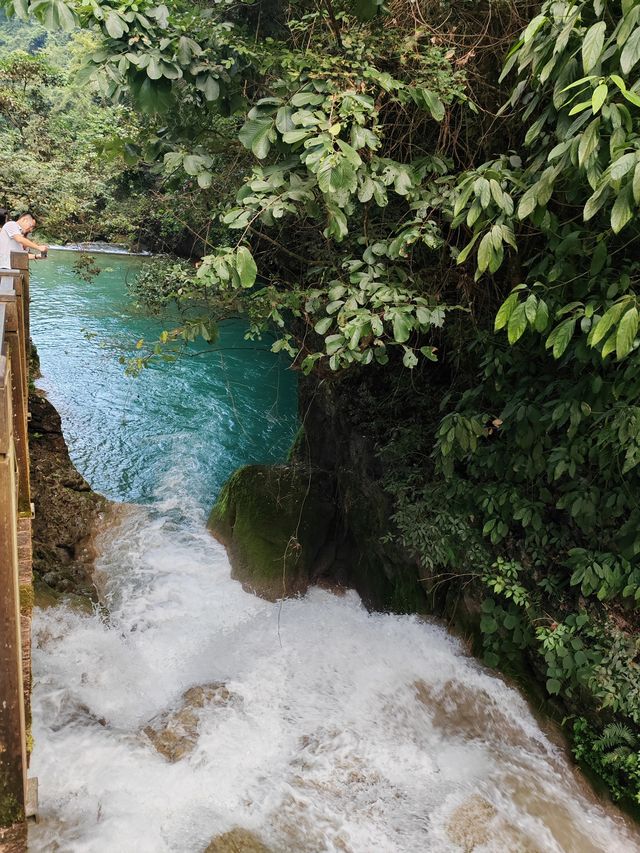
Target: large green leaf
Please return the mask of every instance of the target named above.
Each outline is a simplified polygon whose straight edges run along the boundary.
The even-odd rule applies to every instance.
[[[242,144],[249,149],[260,159],[265,158],[270,150],[274,124],[274,119],[271,117],[259,117],[248,120],[240,131],[239,138]]]
[[[525,303],[519,303],[512,312],[509,318],[507,330],[509,343],[513,344],[521,337],[528,325]]]
[[[640,58],[640,27],[637,27],[626,43],[620,58],[620,66],[624,74],[629,74]]]
[[[111,10],[106,16],[104,25],[110,37],[114,39],[119,39],[124,33],[128,31],[128,26],[117,12]]]
[[[393,318],[393,334],[394,340],[398,343],[404,343],[409,339],[413,326],[412,318],[408,314],[397,312]]]
[[[236,268],[243,288],[249,288],[253,286],[255,282],[257,274],[257,267],[255,262],[251,253],[247,248],[242,246],[237,249],[236,256]]]
[[[595,67],[600,59],[603,49],[606,30],[606,22],[600,21],[591,26],[584,37],[582,45],[582,60],[584,73],[587,74]]]
[[[621,359],[631,351],[638,329],[638,312],[635,306],[625,313],[620,321],[616,335],[616,354],[618,359]]]
[[[502,305],[497,313],[494,324],[494,329],[498,331],[506,326],[513,311],[518,303],[519,297],[519,293],[515,292],[510,294]]]
[[[632,207],[633,198],[631,184],[627,184],[617,197],[611,212],[611,226],[615,234],[620,232],[629,222],[633,217],[633,205]]]

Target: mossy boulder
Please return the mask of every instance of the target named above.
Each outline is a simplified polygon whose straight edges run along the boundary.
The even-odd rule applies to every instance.
[[[238,469],[224,486],[209,518],[208,527],[214,535],[227,549],[232,567],[232,574],[247,589],[270,600],[304,592],[310,582],[321,576],[326,553],[331,541],[335,510],[332,485],[319,473],[311,472],[303,466],[293,465],[269,466],[252,465]]]

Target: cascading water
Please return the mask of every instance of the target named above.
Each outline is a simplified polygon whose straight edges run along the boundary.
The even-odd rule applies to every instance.
[[[73,457],[94,486],[129,503],[100,538],[97,576],[104,607],[89,615],[63,605],[37,611],[34,626],[34,750],[32,772],[40,782],[40,821],[30,833],[30,850],[75,853],[200,853],[212,839],[238,826],[252,831],[277,853],[415,853],[419,851],[576,851],[640,851],[640,834],[613,809],[601,805],[566,758],[564,749],[543,731],[518,693],[475,662],[440,626],[417,618],[366,613],[354,592],[341,596],[319,589],[278,606],[250,595],[231,579],[225,552],[205,531],[205,513],[225,475],[240,462],[275,459],[283,453],[293,429],[293,388],[277,360],[265,353],[236,352],[231,363],[199,361],[150,373],[127,390],[113,352],[98,345],[132,333],[131,324],[150,322],[126,315],[121,285],[101,283],[94,288],[74,282],[65,258],[36,276],[35,333],[50,396],[62,411]],[[101,341],[78,335],[81,324],[99,333]],[[112,261],[114,281],[131,260]],[[63,337],[53,331],[57,320],[68,323]]]

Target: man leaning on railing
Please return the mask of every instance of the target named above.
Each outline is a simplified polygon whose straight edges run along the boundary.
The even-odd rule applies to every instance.
[[[11,269],[11,264],[10,260],[12,251],[23,251],[31,249],[35,252],[29,254],[30,259],[45,257],[48,249],[46,245],[36,243],[27,237],[36,226],[36,220],[31,214],[25,213],[16,220],[8,220],[2,227],[0,231],[0,269]]]

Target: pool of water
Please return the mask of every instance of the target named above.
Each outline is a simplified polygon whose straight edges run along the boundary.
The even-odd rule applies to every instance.
[[[74,269],[75,252],[51,251],[47,260],[32,263],[31,333],[40,355],[43,377],[39,383],[61,414],[72,459],[94,489],[117,501],[142,502],[152,500],[155,488],[167,472],[179,472],[203,506],[210,506],[227,476],[242,463],[280,461],[286,454],[296,430],[296,382],[285,358],[269,353],[270,342],[245,342],[243,321],[231,321],[221,324],[220,337],[213,348],[202,342],[189,345],[183,357],[173,364],[158,360],[136,377],[127,376],[119,358],[138,355],[135,345],[138,340],[155,341],[168,321],[150,317],[133,308],[126,284],[148,260],[133,256],[95,254],[96,263],[103,271],[89,283],[80,279]]]

